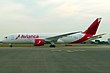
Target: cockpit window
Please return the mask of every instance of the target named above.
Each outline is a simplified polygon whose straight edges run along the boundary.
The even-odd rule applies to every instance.
[[[7,35],[5,38],[7,39]]]

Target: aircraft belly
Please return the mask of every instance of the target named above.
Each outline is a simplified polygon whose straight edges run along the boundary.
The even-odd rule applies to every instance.
[[[76,41],[80,39],[85,35],[81,33],[79,34],[72,35],[65,37],[61,38],[60,41],[61,39],[64,43],[68,43]]]
[[[69,38],[62,38],[62,39],[65,43],[69,43],[77,40],[79,39]]]

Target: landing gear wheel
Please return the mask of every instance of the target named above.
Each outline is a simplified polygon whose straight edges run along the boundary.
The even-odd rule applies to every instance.
[[[57,46],[53,45],[48,46],[51,48],[55,48]]]
[[[13,47],[12,44],[9,44],[10,47]]]

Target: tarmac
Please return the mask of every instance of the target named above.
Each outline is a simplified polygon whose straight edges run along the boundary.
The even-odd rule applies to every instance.
[[[81,47],[77,48],[70,46],[72,48],[66,47],[58,47],[54,48],[30,47],[11,47],[13,48],[7,47],[0,47],[0,73],[110,73],[110,48],[108,47],[102,47],[88,48],[90,47],[85,48]]]

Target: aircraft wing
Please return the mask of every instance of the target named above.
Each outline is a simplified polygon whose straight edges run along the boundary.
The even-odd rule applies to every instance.
[[[89,39],[86,41],[96,40],[94,39],[102,38],[103,35],[105,35],[105,33],[103,34],[101,34],[93,36]]]
[[[77,31],[79,32],[74,32],[63,34],[55,36],[54,36],[47,38],[46,37],[46,41],[56,41],[60,38],[73,34],[80,33],[82,31]]]

